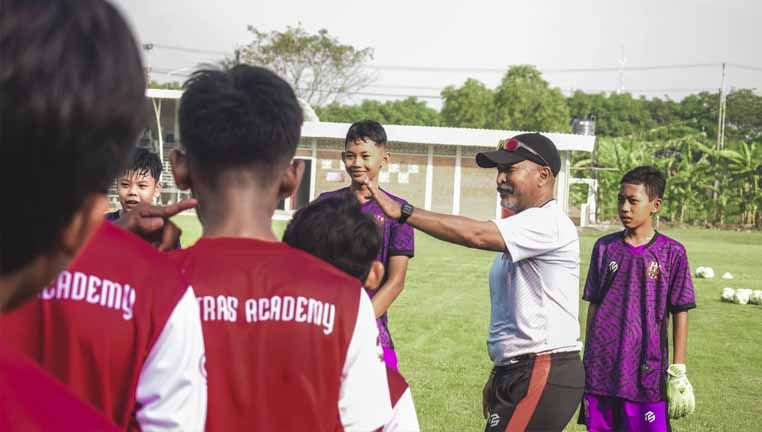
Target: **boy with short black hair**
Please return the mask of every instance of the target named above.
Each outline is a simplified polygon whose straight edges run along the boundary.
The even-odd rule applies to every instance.
[[[321,194],[317,199],[323,199],[339,194],[349,197],[353,196],[361,205],[363,212],[372,216],[382,231],[382,242],[376,259],[384,265],[386,271],[379,290],[368,292],[372,299],[386,364],[394,370],[398,370],[398,362],[392,338],[388,326],[387,310],[403,290],[409,261],[414,255],[414,230],[402,221],[390,219],[383,212],[371,195],[365,183],[365,179],[375,181],[384,165],[389,162],[390,155],[387,149],[387,135],[382,125],[372,120],[364,120],[353,123],[347,132],[342,159],[352,182],[349,187]],[[401,204],[405,204],[406,200],[387,193],[393,199]]]
[[[292,160],[301,134],[302,112],[292,88],[276,74],[262,67],[239,65],[227,71],[207,70],[195,72],[185,85],[179,115],[183,147],[171,152],[173,174],[179,189],[191,189],[198,200],[197,210],[204,235],[194,246],[172,254],[198,293],[207,345],[207,368],[210,398],[207,431],[251,430],[274,431],[305,430],[326,431],[370,431],[384,424],[392,412],[371,303],[362,290],[359,282],[312,256],[277,241],[270,222],[278,202],[296,191],[304,171],[303,161]]]
[[[695,404],[692,388],[686,376],[687,326],[687,311],[695,307],[695,296],[685,247],[677,241],[655,231],[651,218],[661,207],[666,182],[663,174],[654,167],[640,166],[626,173],[622,179],[618,199],[618,213],[625,230],[601,237],[594,246],[583,298],[589,302],[584,362],[586,377],[585,393],[581,418],[591,431],[649,431],[660,432],[669,430],[669,418],[679,418],[693,412]],[[667,329],[670,313],[673,321],[673,364],[669,365]]]
[[[10,188],[5,195],[14,210],[3,212],[0,270],[0,338],[0,430],[108,430],[105,419],[93,424],[82,414],[97,409],[120,428],[198,430],[204,427],[206,407],[206,383],[198,367],[204,351],[196,297],[170,260],[134,236],[103,220],[107,189],[122,168],[144,121],[145,83],[139,50],[125,20],[110,3],[99,0],[4,0],[0,21],[1,160],[4,176],[23,166],[28,179],[22,187]],[[10,352],[24,354],[90,406],[79,409],[57,384],[43,383],[36,370],[9,356]]]
[[[125,313],[145,314],[138,306],[145,304],[142,287],[135,290],[114,283],[113,273],[103,280],[104,259],[93,246],[116,249],[101,237],[105,232],[129,235],[103,221],[107,189],[122,166],[144,120],[145,84],[139,51],[124,19],[110,3],[98,0],[4,0],[0,17],[0,93],[3,97],[0,112],[1,171],[6,175],[23,165],[28,179],[22,187],[10,188],[5,195],[14,210],[4,212],[0,245],[0,323],[2,342],[0,349],[0,430],[117,430],[104,414],[124,431],[131,421],[148,430],[152,424],[195,430],[204,426],[206,385],[198,386],[199,393],[186,392],[194,381],[189,374],[179,384],[175,377],[189,370],[183,362],[170,362],[175,371],[154,380],[173,390],[135,396],[146,388],[137,382],[142,369],[147,375],[156,372],[147,356],[166,359],[154,352],[148,352],[164,328],[162,321],[136,326],[137,319],[124,318]],[[132,274],[165,269],[157,251],[147,252],[150,267],[129,261],[136,256],[134,248],[148,247],[140,240],[120,241],[118,259],[112,262],[124,269],[127,261]],[[196,352],[192,331],[184,331],[182,346],[189,354]],[[59,273],[75,277],[59,289],[49,287],[62,279]],[[190,406],[193,421],[173,423]],[[198,321],[197,305],[191,299],[191,309],[184,316]],[[167,289],[169,296],[174,291],[152,279],[157,292]],[[83,261],[91,262],[95,273],[84,274]],[[52,292],[69,298],[61,301],[46,296]],[[161,339],[172,342],[172,332],[165,332]],[[195,373],[198,361],[195,357],[192,366]],[[47,373],[29,361],[36,361]],[[177,287],[184,292],[188,285]]]
[[[106,220],[117,220],[123,213],[131,210],[141,203],[154,204],[161,193],[160,181],[163,168],[162,163],[158,155],[144,148],[136,148],[133,153],[131,163],[117,178],[116,187],[119,198],[121,209],[106,214]]]
[[[298,210],[294,215],[283,236],[283,241],[293,247],[300,249],[333,265],[348,274],[359,279],[367,290],[374,290],[378,288],[383,276],[383,265],[376,258],[380,244],[380,238],[377,226],[371,217],[363,213],[359,203],[351,196],[338,195],[314,202]],[[404,378],[397,372],[387,367],[388,382],[393,410],[392,418],[383,428],[383,432],[414,432],[420,430],[410,389]]]

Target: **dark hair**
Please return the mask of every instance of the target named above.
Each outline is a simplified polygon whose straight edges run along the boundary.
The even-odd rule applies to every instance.
[[[385,130],[381,124],[372,120],[364,120],[353,123],[348,130],[345,141],[345,146],[348,144],[358,140],[370,140],[374,141],[376,145],[385,146],[387,142],[387,138]]]
[[[145,95],[145,79],[138,48],[125,21],[110,3],[99,0],[4,0],[0,17],[0,135],[3,173],[23,173],[22,185],[5,189],[5,200],[14,207],[4,212],[2,227],[0,275],[20,270],[36,257],[55,248],[60,233],[90,194],[105,192],[121,169],[144,123]]]
[[[298,210],[288,225],[283,236],[283,241],[292,247],[300,249],[331,264],[348,274],[364,282],[378,253],[381,243],[379,229],[371,217],[363,213],[357,199],[348,193],[339,195],[316,201]]]
[[[622,178],[620,184],[644,185],[647,194],[650,200],[653,200],[657,198],[663,198],[666,184],[666,180],[664,174],[656,168],[652,166],[639,166],[626,173]]]
[[[280,163],[291,159],[295,153],[300,136],[303,119],[301,107],[291,86],[273,72],[265,68],[247,65],[238,65],[229,70],[201,70],[194,73],[184,85],[185,90],[181,99],[179,115],[181,141],[188,154],[192,166],[198,169],[207,180],[213,181],[228,168],[246,168],[255,169],[262,183],[269,184],[274,180],[273,169]]]
[[[159,182],[163,168],[162,162],[157,154],[144,148],[136,148],[133,153],[131,164],[126,167],[122,173],[123,176],[128,176],[132,174],[143,175],[150,174],[156,182]]]

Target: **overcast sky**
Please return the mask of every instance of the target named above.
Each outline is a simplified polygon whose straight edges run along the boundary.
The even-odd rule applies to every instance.
[[[381,2],[340,0],[300,1],[118,0],[114,1],[125,12],[141,42],[157,44],[149,58],[157,80],[179,80],[199,63],[219,60],[227,52],[251,39],[245,27],[250,24],[261,30],[285,30],[286,26],[301,23],[310,33],[325,28],[344,43],[375,49],[371,67],[378,79],[354,100],[377,97],[370,94],[397,95],[416,95],[439,108],[438,91],[446,85],[459,85],[468,77],[476,78],[493,88],[507,67],[514,64],[535,64],[551,84],[564,90],[613,91],[621,85],[617,68],[624,52],[624,88],[634,93],[680,99],[690,92],[719,89],[722,69],[716,65],[638,71],[641,66],[702,65],[725,62],[757,68],[728,67],[727,87],[762,88],[762,2],[751,0],[652,0],[630,1],[615,0],[451,1],[388,0]],[[165,47],[177,47],[200,52],[177,51]],[[614,70],[594,71],[567,71],[600,68]]]

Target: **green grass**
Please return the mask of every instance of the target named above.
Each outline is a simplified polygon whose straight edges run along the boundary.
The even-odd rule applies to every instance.
[[[493,254],[450,245],[416,232],[416,256],[411,263],[405,290],[390,311],[390,325],[400,360],[400,370],[411,383],[422,431],[468,431],[483,430],[484,424],[481,413],[481,389],[491,366],[487,356],[485,340],[489,319],[488,271]],[[697,399],[696,414],[672,423],[674,431],[760,431],[762,425],[762,306],[723,304],[719,299],[722,287],[762,289],[762,232],[736,232],[681,229],[664,232],[680,240],[687,248],[692,268],[702,265],[713,267],[718,276],[714,280],[694,279],[698,308],[689,313],[688,375],[694,387]],[[602,233],[588,230],[581,235],[581,285],[586,275],[592,244]],[[177,220],[184,230],[183,245],[189,245],[201,234],[195,218],[181,217]],[[730,281],[719,279],[724,272],[731,272],[736,278]],[[580,321],[584,323],[587,307],[582,301]],[[567,431],[583,431],[572,421]],[[275,223],[275,230],[279,235],[286,224]]]

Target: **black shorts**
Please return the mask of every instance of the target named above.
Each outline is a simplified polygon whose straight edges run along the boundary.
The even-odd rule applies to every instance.
[[[584,388],[584,370],[578,351],[552,354],[520,356],[515,364],[493,367],[492,384],[485,393],[489,410],[485,432],[512,432],[516,431],[555,432],[562,431],[570,421],[581,400]]]

